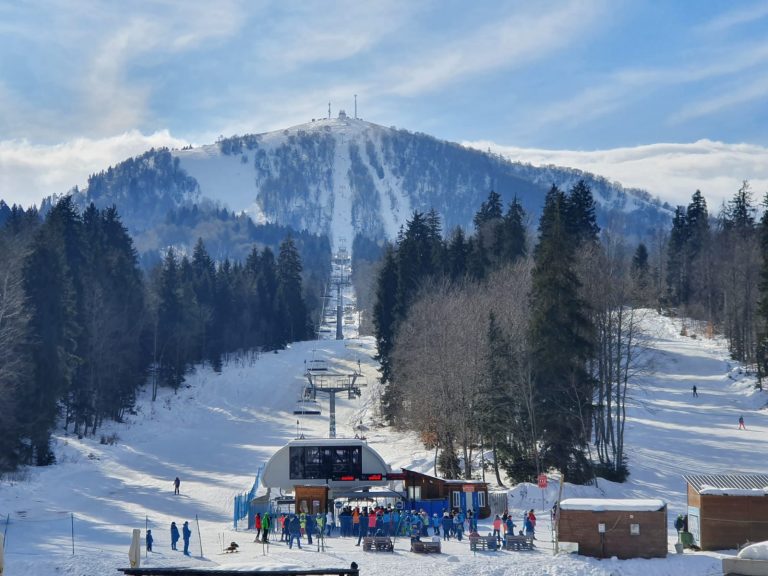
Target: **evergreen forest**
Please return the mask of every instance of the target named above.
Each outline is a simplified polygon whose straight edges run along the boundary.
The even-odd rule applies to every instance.
[[[53,464],[52,431],[58,426],[75,435],[97,435],[106,419],[121,421],[134,407],[138,389],[149,382],[154,401],[159,387],[181,388],[193,365],[205,362],[219,371],[228,355],[280,349],[290,342],[311,338],[330,267],[330,254],[317,259],[311,273],[304,269],[299,247],[291,235],[284,236],[276,247],[254,245],[245,261],[213,260],[201,239],[189,256],[168,248],[161,263],[145,273],[140,267],[137,252],[115,208],[97,209],[92,203],[81,214],[69,195],[52,206],[43,219],[35,209],[3,206],[0,227],[0,471],[12,470],[21,465]],[[327,239],[315,238],[310,252],[327,245]],[[312,238],[300,235],[304,243]]]

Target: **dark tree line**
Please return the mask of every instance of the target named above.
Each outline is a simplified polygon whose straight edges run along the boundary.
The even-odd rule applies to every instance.
[[[661,308],[675,311],[680,315],[707,323],[710,334],[715,331],[721,332],[727,337],[732,355],[736,360],[757,366],[760,376],[765,375],[768,364],[766,349],[766,307],[768,287],[764,280],[768,250],[764,240],[768,223],[765,214],[758,222],[757,213],[748,182],[744,182],[742,186],[714,217],[709,213],[705,199],[700,191],[694,192],[690,205],[677,207],[668,240],[666,264],[666,286],[653,295]]]
[[[160,385],[178,389],[191,365],[205,361],[220,370],[223,355],[236,351],[283,348],[288,342],[307,339],[314,333],[307,302],[319,302],[319,296],[306,294],[302,262],[292,237],[283,238],[276,255],[270,247],[254,247],[245,262],[214,261],[200,240],[190,257],[168,250],[162,263],[144,276],[133,243],[114,208],[98,210],[92,204],[80,214],[68,195],[51,208],[42,220],[36,211],[3,207],[4,226],[0,227],[0,471],[26,464],[45,465],[54,461],[50,435],[58,424],[78,435],[95,435],[106,418],[119,421],[134,405],[137,391],[149,378],[153,386],[153,400]]]

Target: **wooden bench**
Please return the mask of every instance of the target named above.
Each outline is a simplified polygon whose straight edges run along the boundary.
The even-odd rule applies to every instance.
[[[504,540],[504,550],[511,550],[519,551],[523,550],[533,550],[533,538],[528,536],[523,536],[507,535]]]
[[[440,541],[428,541],[412,540],[411,545],[411,552],[420,553],[441,553],[441,545]]]
[[[470,551],[485,550],[492,550],[494,551],[499,549],[495,538],[492,538],[494,544],[490,544],[488,537],[476,536],[469,536]]]
[[[388,536],[367,536],[363,538],[363,551],[387,551],[392,552],[394,548],[392,539]]]

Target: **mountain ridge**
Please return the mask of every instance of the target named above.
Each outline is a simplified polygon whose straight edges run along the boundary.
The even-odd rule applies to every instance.
[[[567,189],[582,178],[592,187],[600,226],[616,228],[632,239],[644,238],[655,228],[669,224],[673,210],[640,189],[626,188],[605,178],[574,169],[551,166],[538,167],[420,133],[385,126],[350,117],[340,111],[338,118],[325,118],[270,132],[220,138],[216,143],[192,148],[151,150],[91,176],[85,189],[74,191],[77,202],[84,206],[91,202],[100,207],[115,204],[132,234],[145,234],[166,221],[170,212],[194,205],[205,211],[225,209],[250,217],[256,224],[272,223],[329,237],[334,249],[351,242],[358,233],[378,242],[395,239],[400,229],[415,210],[425,212],[434,209],[442,216],[445,232],[457,226],[471,228],[473,215],[492,189],[499,193],[505,205],[517,196],[533,222],[539,216],[545,193],[552,184]]]

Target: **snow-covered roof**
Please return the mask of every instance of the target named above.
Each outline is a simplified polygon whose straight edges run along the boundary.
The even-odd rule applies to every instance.
[[[650,511],[657,511],[666,507],[666,502],[660,499],[602,499],[580,498],[571,498],[562,501],[559,507],[563,510],[578,510],[598,512],[607,511],[631,511],[635,512]]]
[[[699,494],[706,495],[756,496],[768,495],[768,474],[727,474],[725,475],[684,475],[683,477]]]
[[[481,480],[469,479],[448,479],[440,478],[435,476],[409,469],[405,468],[400,468],[404,473],[408,473],[438,480],[446,484],[455,485],[469,485],[469,484],[486,486],[489,484]]]
[[[738,558],[747,559],[768,561],[768,542],[760,542],[749,545],[739,551],[737,555]]]

